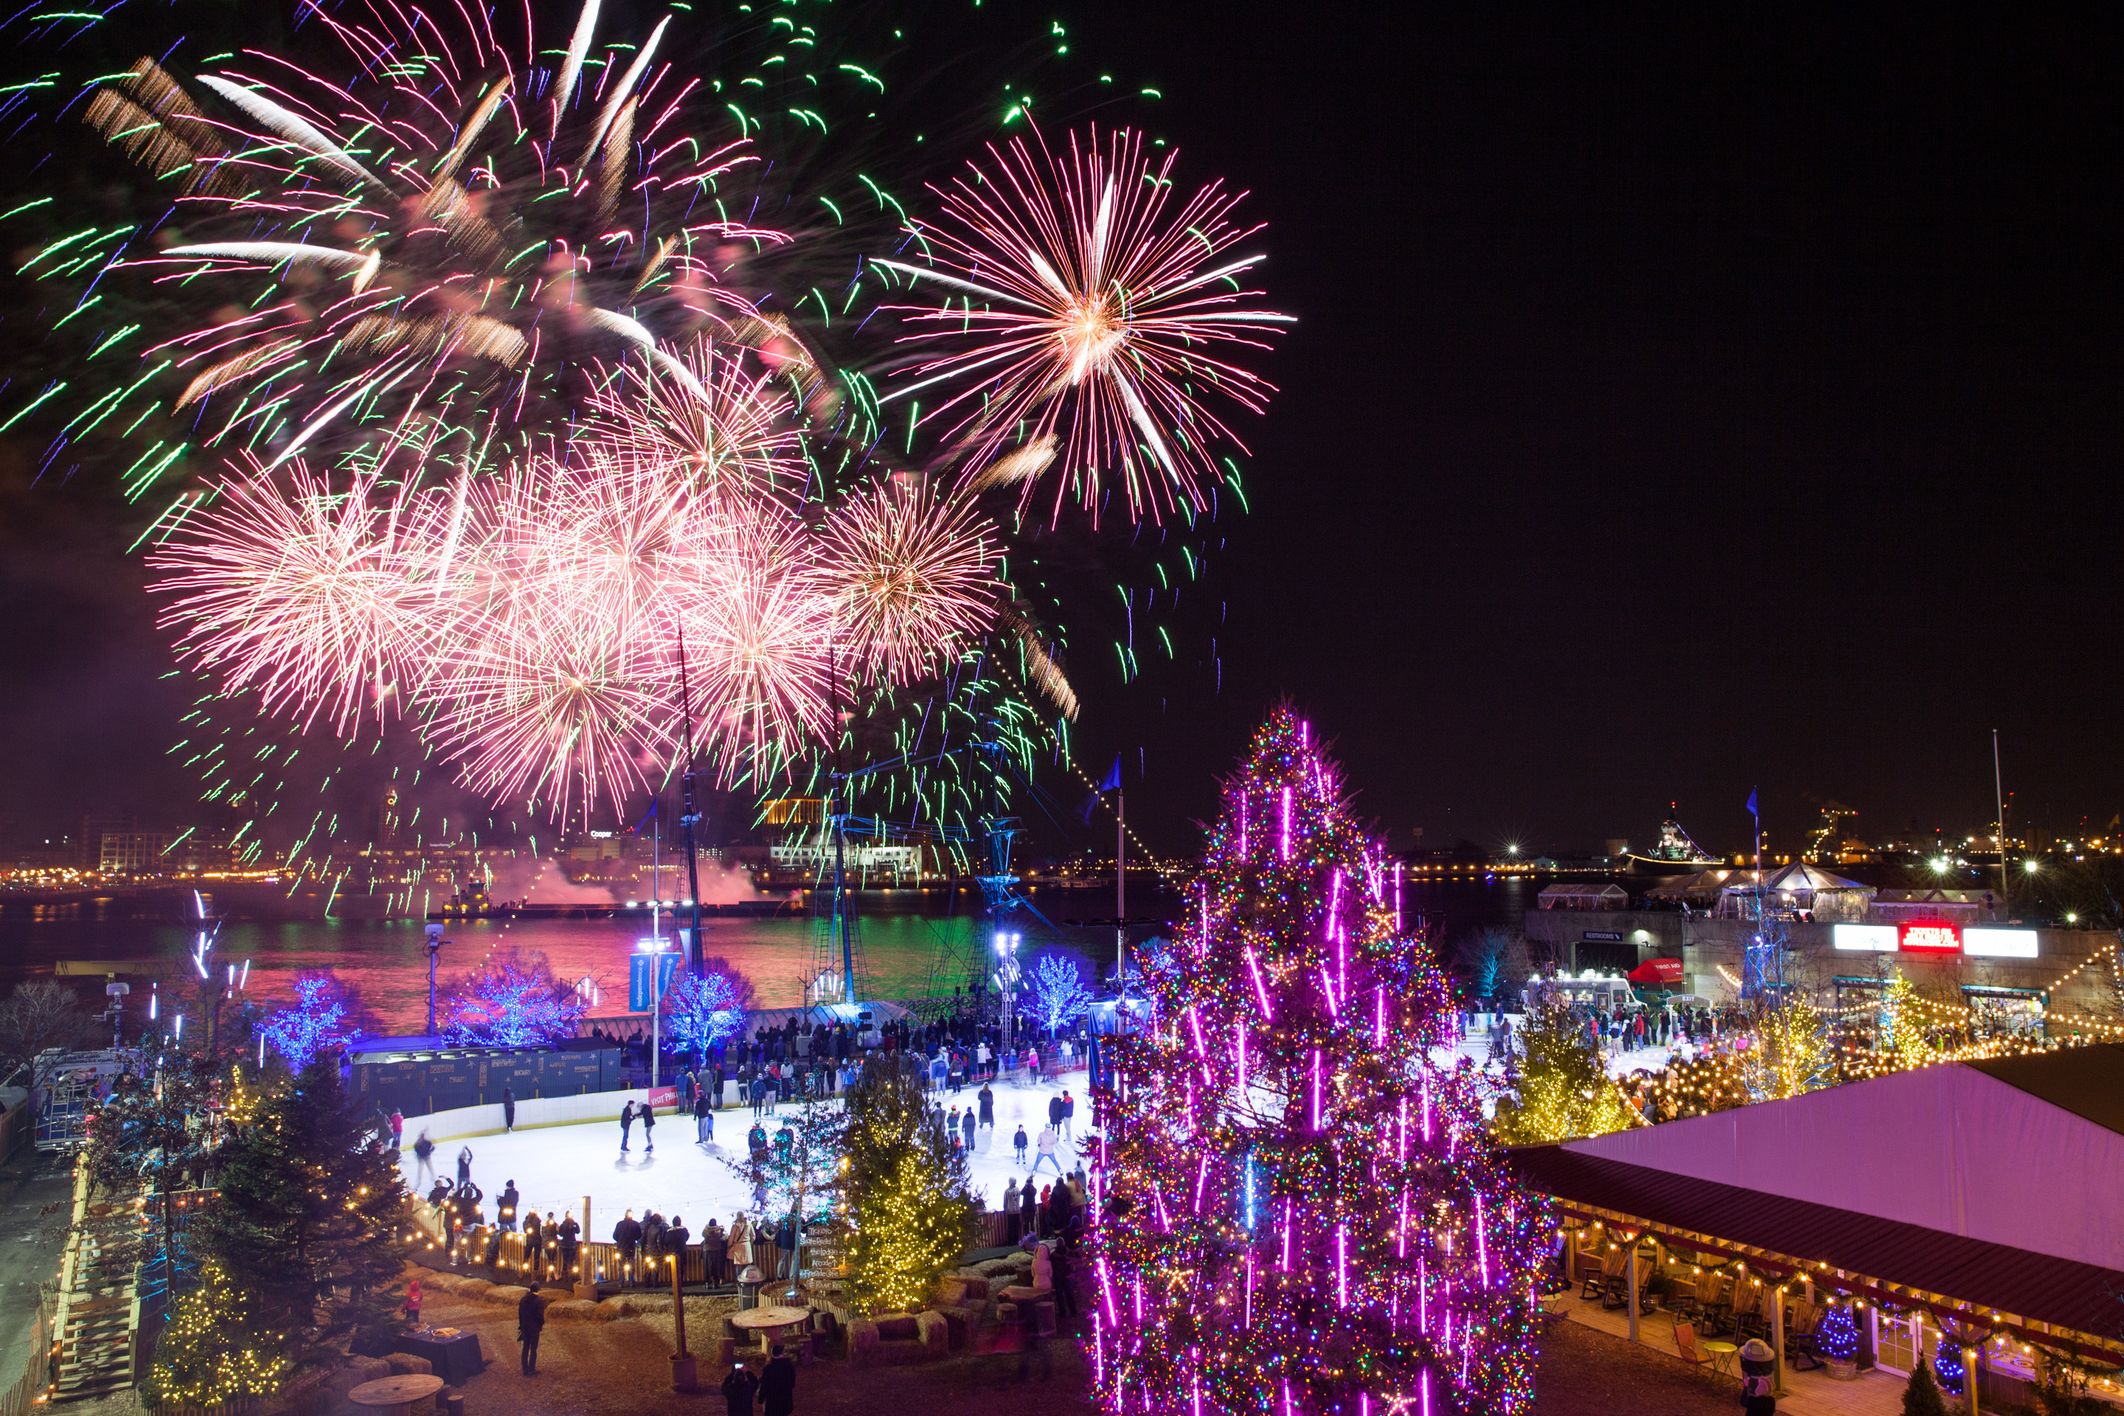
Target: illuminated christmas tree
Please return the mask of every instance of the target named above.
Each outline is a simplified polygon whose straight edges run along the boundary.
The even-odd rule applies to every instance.
[[[1107,1412],[1447,1416],[1532,1411],[1537,1271],[1553,1228],[1542,1203],[1520,1190],[1485,1130],[1471,1075],[1439,1059],[1457,1027],[1448,985],[1427,944],[1402,926],[1396,870],[1345,810],[1335,773],[1292,712],[1280,709],[1257,734],[1245,766],[1228,784],[1186,922],[1158,967],[1144,971],[1152,1017],[1108,1048],[1111,1080],[1097,1098],[1108,1129],[1093,1172],[1094,1250],[1091,1352],[1098,1400]]]
[[[697,1064],[703,1065],[715,1044],[740,1033],[756,993],[748,978],[725,958],[710,956],[678,975],[662,1001],[665,1031],[677,1053],[694,1055]]]
[[[939,1279],[969,1247],[980,1211],[970,1189],[965,1159],[929,1114],[929,1103],[917,1074],[890,1058],[872,1058],[846,1095],[845,1163],[840,1176],[841,1207],[836,1212],[837,1238],[846,1264],[848,1293],[856,1310],[866,1314],[915,1308],[927,1300]]]
[[[1826,1359],[1838,1362],[1850,1362],[1856,1359],[1860,1346],[1860,1337],[1851,1309],[1841,1305],[1832,1305],[1825,1312],[1818,1326],[1815,1341],[1817,1351]]]
[[[1642,1120],[1629,1103],[1587,1035],[1585,1023],[1562,1004],[1549,1003],[1528,1016],[1517,1040],[1524,1054],[1516,1070],[1515,1095],[1499,1099],[1494,1121],[1498,1136],[1509,1144],[1537,1144],[1608,1133],[1638,1124]]]
[[[272,1012],[258,1024],[256,1032],[294,1073],[305,1069],[319,1054],[339,1051],[363,1031],[362,1007],[355,992],[328,972],[303,972],[296,977],[291,1003]]]
[[[1832,1078],[1832,1064],[1825,1021],[1819,1011],[1805,998],[1795,993],[1759,1016],[1752,1045],[1745,1052],[1745,1068],[1749,1093],[1754,1100],[1788,1099],[1828,1085]]]
[[[145,1389],[157,1405],[203,1408],[276,1394],[292,1367],[274,1343],[257,1337],[247,1298],[220,1264],[210,1259],[202,1265],[197,1286],[177,1299],[159,1342]]]

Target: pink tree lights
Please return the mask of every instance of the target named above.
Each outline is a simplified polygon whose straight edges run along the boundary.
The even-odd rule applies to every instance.
[[[1110,1119],[1093,1181],[1113,1209],[1094,1228],[1092,1357],[1101,1408],[1112,1413],[1259,1413],[1263,1416],[1468,1416],[1532,1411],[1537,1277],[1552,1221],[1539,1202],[1519,1189],[1482,1127],[1479,1103],[1465,1076],[1431,1057],[1454,1033],[1449,990],[1426,942],[1399,929],[1395,873],[1342,807],[1334,775],[1304,724],[1285,708],[1260,729],[1211,835],[1197,904],[1165,967],[1149,972],[1150,1022],[1114,1043],[1099,1114]],[[1245,829],[1273,812],[1275,832]]]

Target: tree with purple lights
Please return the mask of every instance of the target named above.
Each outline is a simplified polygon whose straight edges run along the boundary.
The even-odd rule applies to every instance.
[[[1033,1012],[1049,1036],[1081,1017],[1088,1011],[1092,995],[1084,985],[1081,967],[1075,961],[1058,954],[1049,954],[1041,957],[1035,965],[1029,985]]]
[[[1098,1111],[1109,1123],[1093,1174],[1094,1251],[1091,1350],[1098,1400],[1106,1412],[1467,1416],[1532,1412],[1537,1276],[1552,1229],[1544,1204],[1521,1190],[1485,1130],[1470,1076],[1433,1059],[1456,1035],[1450,990],[1427,942],[1402,926],[1396,870],[1346,811],[1335,771],[1294,713],[1280,708],[1257,733],[1246,763],[1229,782],[1170,966],[1146,977],[1151,1016],[1136,1032],[1113,1039]]]
[[[664,1026],[676,1052],[692,1054],[703,1063],[715,1044],[739,1033],[756,994],[751,981],[725,958],[710,956],[679,974],[663,997]]]
[[[341,1049],[363,1030],[360,1001],[354,991],[329,972],[303,972],[296,977],[292,1001],[270,1013],[256,1025],[255,1032],[284,1061],[290,1071],[299,1073],[322,1053]]]
[[[574,1036],[586,1007],[574,988],[556,975],[542,952],[498,949],[451,985],[442,1026],[445,1037],[454,1044],[519,1048],[540,1047]]]

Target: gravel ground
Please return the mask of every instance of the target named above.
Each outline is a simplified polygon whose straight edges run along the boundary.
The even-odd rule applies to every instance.
[[[424,1305],[423,1320],[478,1332],[490,1366],[464,1386],[468,1416],[543,1416],[548,1413],[618,1416],[672,1412],[721,1413],[719,1384],[726,1370],[712,1362],[718,1325],[711,1321],[731,1306],[729,1300],[688,1299],[689,1348],[709,1355],[699,1369],[704,1392],[680,1396],[669,1385],[672,1322],[668,1310],[631,1320],[603,1323],[549,1321],[543,1330],[539,1376],[527,1379],[519,1373],[513,1309],[431,1292]],[[1017,1384],[1017,1354],[962,1356],[931,1364],[858,1369],[832,1358],[799,1369],[797,1408],[804,1415],[903,1413],[907,1416],[995,1416],[999,1409],[1035,1409],[1043,1416],[1090,1414],[1087,1368],[1071,1341],[1052,1341],[1052,1378]]]
[[[1552,1324],[1546,1332],[1538,1371],[1536,1408],[1540,1416],[1707,1416],[1733,1416],[1739,1407],[1732,1381],[1722,1382],[1659,1351],[1568,1320]]]

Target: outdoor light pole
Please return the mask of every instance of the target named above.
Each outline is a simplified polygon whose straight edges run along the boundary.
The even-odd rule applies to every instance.
[[[1001,1044],[1004,1049],[1010,1048],[1013,1041],[1017,976],[1016,953],[1020,938],[1018,932],[999,932],[994,936],[994,947],[999,961],[997,970],[999,987],[1002,997],[1002,1013]]]
[[[442,937],[443,925],[430,923],[426,928],[426,942],[428,966],[427,1035],[433,1038],[436,1034],[436,986],[438,957],[440,950],[450,942]]]

